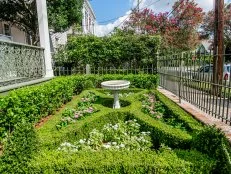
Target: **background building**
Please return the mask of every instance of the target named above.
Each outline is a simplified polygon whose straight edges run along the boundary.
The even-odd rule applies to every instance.
[[[15,26],[5,22],[1,21],[0,22],[0,40],[4,40],[9,41],[17,42],[25,44],[29,44],[31,43],[30,40],[30,36],[28,35],[23,31],[22,31]]]

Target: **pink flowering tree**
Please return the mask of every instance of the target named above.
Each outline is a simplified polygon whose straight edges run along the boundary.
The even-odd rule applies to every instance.
[[[149,9],[145,9],[139,12],[134,10],[128,21],[124,24],[123,31],[132,31],[137,33],[155,35],[162,35],[162,48],[168,49],[171,48],[175,50],[189,50],[194,48],[198,44],[199,36],[197,30],[202,22],[204,14],[202,9],[196,4],[194,0],[179,0],[172,6],[173,11],[170,15],[168,12],[164,13],[155,13]]]

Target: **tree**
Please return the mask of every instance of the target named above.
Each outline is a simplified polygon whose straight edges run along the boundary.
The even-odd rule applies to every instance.
[[[24,31],[28,34],[32,36],[32,41],[34,45],[36,45],[38,41],[38,28],[36,3],[35,1],[23,0],[2,0],[4,1],[0,1],[0,21],[5,21],[15,25],[20,29]]]
[[[204,17],[203,21],[202,28],[203,29],[201,33],[202,37],[207,38],[213,37],[214,33],[214,10],[207,12],[205,16]],[[224,37],[225,45],[228,45],[231,41],[231,4],[227,5],[226,4],[224,11]]]
[[[38,43],[38,24],[37,15],[36,0],[2,0],[0,3],[0,20],[8,22],[15,25],[20,29],[24,31],[28,34],[32,36],[32,44],[35,45]],[[81,23],[82,16],[82,12],[83,0],[47,0],[48,14],[49,28],[53,28],[55,32],[64,31],[74,24]]]
[[[81,23],[82,18],[82,14],[83,0],[47,0],[48,14],[49,23],[49,27],[53,29],[58,32],[61,31],[63,31],[67,29],[71,26],[78,23]]]
[[[172,14],[168,13],[169,12],[164,13],[160,13],[156,14],[152,10],[146,9],[140,12],[134,10],[128,21],[125,23],[124,30],[127,31],[133,30],[131,31],[138,32],[142,34],[161,35],[162,39],[162,49],[167,49],[171,48],[180,51],[185,50],[189,50],[194,49],[198,42],[198,36],[197,29],[202,21],[204,13],[202,9],[198,7],[194,0],[179,0],[172,6]]]

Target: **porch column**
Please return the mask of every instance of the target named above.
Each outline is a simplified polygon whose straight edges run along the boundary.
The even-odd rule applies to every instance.
[[[39,27],[40,45],[42,47],[46,50],[44,50],[45,64],[45,77],[52,77],[54,76],[52,66],[51,54],[50,47],[50,41],[48,25],[47,8],[46,4],[46,0],[36,0],[37,7],[38,21]]]

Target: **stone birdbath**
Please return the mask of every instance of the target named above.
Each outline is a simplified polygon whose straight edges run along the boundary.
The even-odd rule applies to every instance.
[[[114,109],[118,109],[120,108],[119,95],[119,91],[123,89],[129,88],[130,82],[125,80],[113,80],[109,81],[105,81],[101,83],[102,88],[103,88],[113,91],[114,95],[114,102],[113,107]]]

